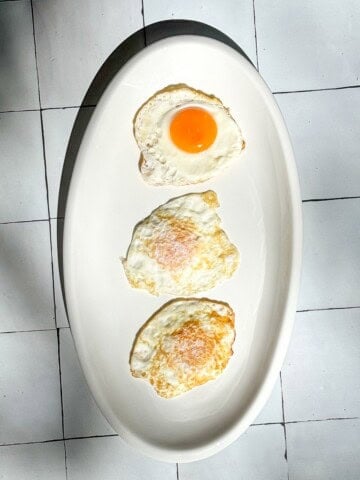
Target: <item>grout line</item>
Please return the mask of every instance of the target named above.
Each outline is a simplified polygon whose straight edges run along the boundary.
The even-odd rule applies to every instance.
[[[65,442],[69,440],[78,440],[92,438],[97,438],[112,437],[119,436],[116,434],[108,434],[106,435],[97,435],[78,437],[61,438],[39,441],[19,442],[0,444],[0,449],[1,447],[10,446],[25,445],[49,443],[54,442]]]
[[[14,113],[29,112],[36,112],[40,111],[40,108],[35,108],[37,109],[26,109],[12,110],[8,110],[0,111],[0,114]]]
[[[282,412],[283,425],[284,433],[284,438],[285,446],[284,457],[286,461],[287,467],[287,479],[289,480],[289,474],[288,455],[287,434],[286,430],[285,415],[284,402],[283,385],[282,378],[282,374],[281,369],[279,374],[280,380],[281,392]]]
[[[142,19],[143,27],[145,30],[145,22],[144,7],[144,0],[141,0],[141,9]]]
[[[331,418],[321,419],[301,420],[294,421],[290,421],[286,422],[286,425],[290,424],[307,423],[319,422],[334,421],[353,420],[360,420],[360,417],[329,417]]]
[[[179,480],[179,465],[180,464],[176,463],[176,479]]]
[[[63,439],[66,441],[71,440],[80,440],[85,439],[102,438],[113,437],[117,437],[120,435],[116,434],[105,434],[103,435],[95,435],[87,436],[71,437]]]
[[[145,48],[148,44],[147,39],[146,28],[145,15],[145,11],[144,0],[141,0],[142,9],[141,9],[143,21],[143,36]]]
[[[51,110],[62,110],[73,109],[94,108],[98,105],[96,104],[87,104],[83,105],[84,104],[80,105],[63,106],[47,107],[42,107],[34,109],[28,109],[10,110],[0,111],[0,115],[3,114],[12,113],[33,112],[39,112]]]
[[[27,330],[20,330],[6,331],[0,332],[0,335],[5,334],[10,334],[23,333],[38,332],[55,331],[56,329],[56,327],[52,327],[54,328],[35,329]]]
[[[88,109],[94,108],[98,105],[96,104],[82,104],[80,105],[64,106],[46,107],[40,109],[41,111],[56,110],[79,109],[90,108]]]
[[[55,326],[57,327],[57,315],[56,305],[55,284],[55,275],[54,268],[53,247],[53,243],[52,232],[50,216],[50,207],[49,210],[49,227],[50,241],[51,261],[52,284],[53,301],[54,317]],[[57,224],[56,227],[57,229]]]
[[[4,331],[0,331],[0,335],[5,334],[13,334],[22,333],[41,332],[49,332],[63,329],[67,329],[71,328],[69,326],[65,326],[57,327],[53,326],[55,327],[50,328],[36,329],[26,330],[22,330]]]
[[[336,87],[332,87],[313,89],[296,90],[290,91],[281,91],[273,92],[274,95],[297,93],[301,93],[318,92],[325,91],[340,90],[349,89],[360,88],[360,85],[349,85],[347,86]]]
[[[51,265],[52,283],[53,305],[54,319],[55,327],[57,327],[57,320],[56,305],[55,284],[54,260],[53,255],[53,243],[52,232],[50,216],[50,211],[49,198],[48,201],[48,212],[49,218],[48,222],[49,228],[50,248],[51,258]],[[45,145],[43,144],[44,159],[46,157],[45,150]],[[57,224],[56,227],[57,229]]]
[[[64,450],[64,454],[65,470],[65,476],[66,480],[68,480],[68,476],[67,463],[67,452],[65,438],[63,441]]]
[[[96,104],[80,104],[82,105],[67,106],[63,106],[47,107],[41,108],[41,111],[54,110],[60,110],[73,109],[94,108],[98,105]]]
[[[258,423],[252,424],[248,427],[266,426],[277,425],[283,425],[283,422],[266,422],[262,423]]]
[[[307,309],[301,310],[297,310],[296,313],[303,313],[321,311],[325,311],[340,310],[355,309],[359,309],[360,307],[360,306],[349,306],[347,307],[335,307],[321,308]]]
[[[24,223],[41,222],[48,222],[48,219],[35,219],[31,220],[20,220],[16,221],[0,222],[0,226],[1,225]]]
[[[287,471],[287,480],[290,480],[290,475],[288,457],[288,453],[287,438],[286,425],[284,422],[283,426],[284,434],[285,448],[284,457],[286,461]]]
[[[38,89],[38,97],[40,109],[40,119],[42,142],[43,158],[46,189],[47,204],[48,214],[48,218],[50,233],[50,240],[51,238],[50,213],[49,198],[49,190],[47,174],[47,168],[45,150],[45,143],[44,126],[42,113],[41,106],[41,101],[40,88],[39,75],[37,55],[37,50],[35,36],[34,12],[33,9],[33,0],[30,0],[32,18],[33,30],[33,37],[35,58]]]
[[[64,424],[64,413],[63,402],[62,381],[61,362],[61,358],[60,333],[60,329],[57,329],[57,334],[58,354],[59,375],[60,391],[61,406],[62,426],[62,431],[63,439],[65,439]]]
[[[33,4],[33,0],[30,0],[31,11],[32,19],[33,34],[34,52],[35,56],[36,72],[37,80],[38,92],[38,96],[40,111],[41,109],[41,100],[40,89],[39,74],[37,58],[37,49],[35,35],[35,28],[34,17]]]
[[[277,425],[281,425],[283,426],[291,424],[304,423],[320,422],[333,421],[354,420],[360,420],[360,417],[333,417],[335,418],[318,419],[302,420],[298,420],[282,422],[269,422],[265,423],[251,424],[250,427],[264,426]]]
[[[34,12],[33,7],[33,0],[30,0],[32,18],[33,34],[34,50],[35,56],[36,70],[38,89],[38,95],[40,110],[40,121],[41,129],[43,158],[44,166],[44,170],[46,189],[46,193],[48,216],[49,237],[50,241],[51,267],[52,281],[53,303],[54,321],[55,327],[57,326],[56,319],[56,310],[55,289],[54,270],[52,237],[50,217],[49,186],[48,182],[47,167],[46,157],[45,138],[43,116],[41,108],[41,102],[40,85],[38,64],[36,40],[35,31]],[[58,339],[59,341],[59,331],[57,331]],[[60,374],[61,376],[61,368],[59,362]],[[62,392],[61,394],[61,406],[62,404]],[[61,390],[61,384],[60,386],[60,392]],[[60,363],[60,357],[59,360]]]
[[[253,19],[254,25],[255,39],[256,57],[257,70],[259,71],[259,67],[258,52],[257,34],[256,23],[256,17],[255,4],[255,0],[253,0]]]
[[[29,445],[38,444],[42,444],[59,442],[63,442],[65,440],[62,438],[58,438],[60,439],[53,439],[41,441],[36,441],[22,442],[18,442],[1,444],[0,447],[1,450],[1,447],[14,446]]]
[[[285,414],[284,403],[283,386],[282,377],[282,373],[281,370],[279,374],[280,378],[281,393],[282,409],[282,414],[283,424],[285,424]]]
[[[343,197],[334,197],[315,199],[308,199],[302,200],[302,203],[313,202],[317,202],[330,201],[339,200],[358,199],[360,198],[360,196],[345,196]]]

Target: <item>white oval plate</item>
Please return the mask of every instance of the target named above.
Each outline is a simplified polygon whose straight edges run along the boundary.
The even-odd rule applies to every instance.
[[[282,117],[271,93],[253,66],[232,48],[210,38],[191,36],[178,36],[160,41],[146,48],[130,60],[115,77],[96,108],[83,139],[73,174],[67,203],[64,236],[64,274],[66,298],[73,336],[83,369],[95,399],[112,426],[125,440],[147,454],[160,460],[186,462],[203,458],[215,453],[234,441],[254,420],[264,405],[274,385],[287,349],[295,312],[301,261],[301,209],[297,174],[290,142]],[[168,199],[185,193],[215,189],[221,202],[219,212],[224,228],[241,253],[241,265],[234,277],[201,296],[229,302],[235,311],[237,335],[233,355],[225,371],[218,379],[171,400],[161,399],[146,381],[132,377],[129,370],[129,355],[136,332],[152,313],[171,297],[167,296],[156,298],[142,291],[129,288],[119,259],[126,254],[135,224]],[[244,134],[247,145],[243,156],[225,172],[213,180],[191,187],[149,187],[142,180],[138,170],[139,152],[132,133],[132,119],[139,106],[156,91],[174,83],[184,83],[219,97],[230,110]]]

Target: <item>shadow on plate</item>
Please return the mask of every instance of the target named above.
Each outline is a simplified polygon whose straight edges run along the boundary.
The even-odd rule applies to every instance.
[[[167,20],[152,24],[135,32],[117,47],[106,60],[98,71],[87,92],[81,105],[73,126],[65,156],[59,191],[57,217],[65,217],[65,209],[70,183],[75,162],[83,136],[95,107],[108,85],[125,63],[144,48],[159,40],[173,36],[182,35],[198,35],[212,38],[222,42],[236,50],[251,63],[251,61],[242,49],[231,39],[220,31],[206,24],[188,20]],[[64,288],[63,265],[63,222],[57,222],[57,242],[60,279],[62,292],[66,309],[66,302]]]

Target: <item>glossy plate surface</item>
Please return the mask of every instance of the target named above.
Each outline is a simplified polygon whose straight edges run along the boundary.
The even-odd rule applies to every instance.
[[[236,51],[218,41],[203,37],[179,36],[160,41],[143,50],[126,64],[112,81],[95,110],[84,137],[73,173],[66,211],[64,237],[64,272],[66,297],[71,327],[82,366],[95,399],[114,429],[128,442],[147,454],[161,460],[185,462],[203,458],[215,453],[236,439],[254,420],[264,405],[274,385],[287,349],[296,307],[301,261],[301,207],[296,167],[287,131],[273,96],[253,66]],[[136,332],[152,313],[171,297],[165,296],[157,298],[129,287],[119,259],[126,254],[135,224],[168,199],[189,192],[209,190],[216,190],[221,205],[219,211],[224,228],[241,253],[241,265],[234,277],[200,296],[229,302],[235,311],[237,335],[233,355],[226,370],[218,379],[175,399],[167,400],[159,398],[147,382],[132,377],[129,370],[129,355]],[[184,83],[219,97],[229,109],[243,132],[248,147],[240,160],[215,179],[190,187],[150,187],[143,182],[138,171],[139,152],[132,133],[132,119],[139,106],[159,89],[174,83]]]

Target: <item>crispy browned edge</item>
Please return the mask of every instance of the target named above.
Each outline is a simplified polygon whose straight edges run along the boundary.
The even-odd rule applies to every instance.
[[[174,303],[181,301],[198,301],[199,303],[206,302],[217,303],[215,304],[226,306],[230,311],[233,322],[234,332],[235,332],[234,341],[236,336],[235,321],[235,313],[231,306],[226,302],[223,301],[210,299],[206,297],[196,298],[198,297],[178,297],[180,298],[172,299],[165,303],[152,314],[149,318],[140,328],[137,333],[133,342],[131,350],[129,355],[129,359],[130,371],[134,377],[131,367],[131,358],[137,341],[144,330],[151,322],[160,312]]]
[[[163,88],[156,92],[150,97],[139,107],[134,116],[133,121],[133,134],[136,141],[135,130],[135,125],[136,119],[139,113],[144,106],[150,101],[158,95],[167,92],[171,92],[182,88],[186,88],[192,91],[210,98],[214,100],[224,107],[231,118],[235,121],[230,113],[229,108],[224,106],[222,102],[218,97],[213,94],[208,94],[201,90],[191,87],[184,83],[175,84],[169,85]],[[142,172],[142,168],[144,161],[144,157],[141,151],[140,157],[138,163],[138,168],[141,174]],[[244,150],[246,146],[245,139],[242,142],[242,150]]]
[[[167,92],[171,92],[182,88],[186,88],[192,91],[210,98],[218,102],[223,105],[220,99],[213,94],[208,94],[202,91],[189,86],[184,83],[175,84],[169,85],[160,90],[156,92],[150,97],[139,107],[134,116],[133,121],[133,134],[136,141],[135,130],[135,125],[136,119],[139,113],[144,106],[150,101],[158,95]],[[138,163],[138,167],[141,173],[142,166],[144,162],[144,158],[141,152]],[[227,109],[227,110],[229,114],[229,110]]]
[[[131,238],[128,249],[127,249],[125,257],[121,257],[122,262],[127,259],[128,254],[130,246],[134,236],[135,231],[139,225],[149,218],[156,210],[162,207],[171,201],[176,200],[183,197],[187,197],[191,195],[197,194],[202,196],[203,200],[212,208],[217,208],[220,206],[216,192],[210,189],[202,192],[192,192],[185,194],[173,197],[168,200],[160,205],[150,212],[151,213],[136,223],[133,229]]]

